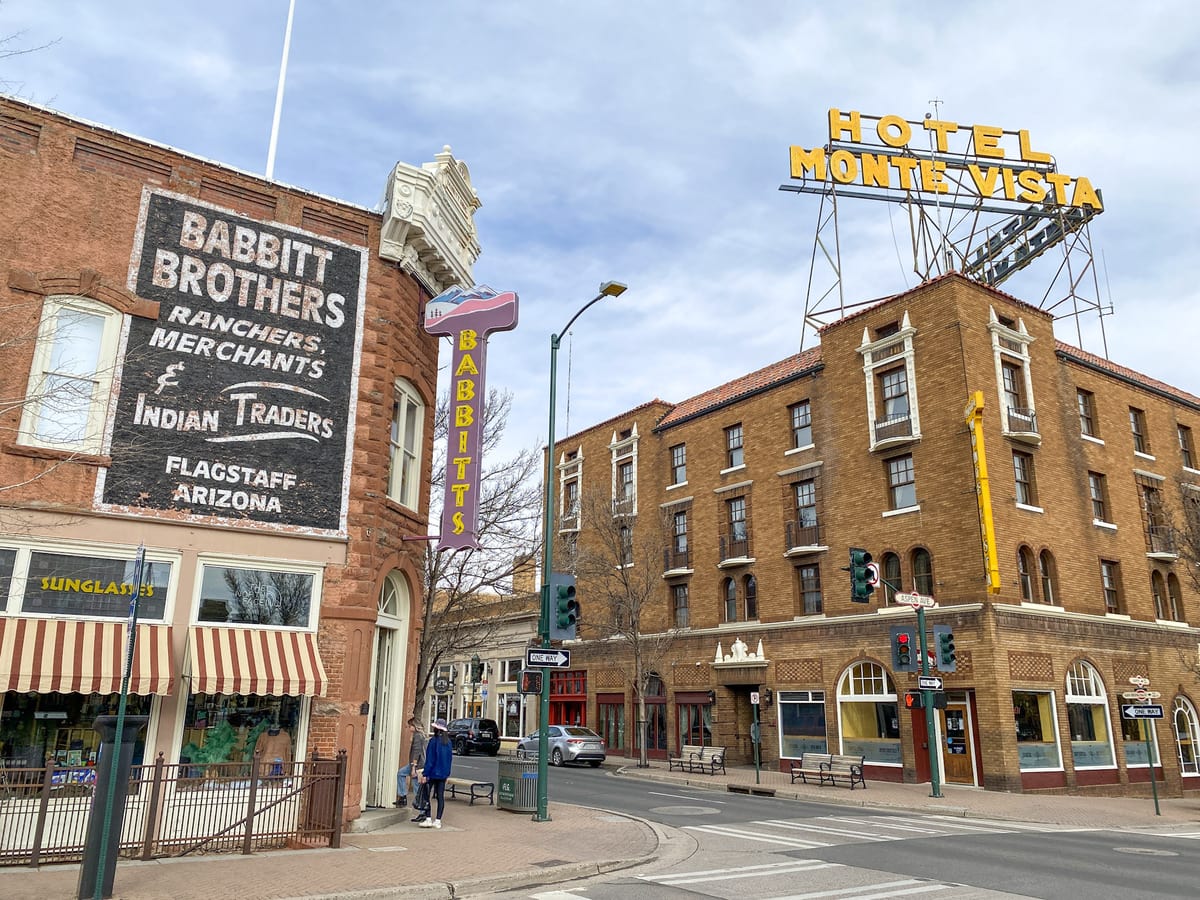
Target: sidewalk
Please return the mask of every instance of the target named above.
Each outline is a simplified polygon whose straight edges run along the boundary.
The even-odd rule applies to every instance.
[[[113,897],[125,900],[286,900],[384,900],[388,898],[445,898],[578,878],[650,862],[659,844],[658,834],[650,825],[633,818],[552,802],[549,808],[550,822],[534,823],[531,815],[458,800],[448,800],[442,829],[423,829],[410,822],[410,810],[373,810],[359,820],[362,826],[383,826],[374,831],[345,833],[341,849],[271,851],[247,856],[226,854],[152,862],[120,861],[116,874]],[[0,896],[6,900],[68,900],[77,896],[79,865],[60,865],[38,868],[0,868]]]
[[[729,766],[726,774],[711,775],[671,771],[664,761],[652,761],[649,768],[639,769],[630,764],[619,771],[624,775],[698,788],[768,794],[780,797],[829,803],[911,810],[924,814],[952,815],[1097,828],[1139,828],[1151,830],[1200,830],[1200,798],[1163,798],[1160,785],[1160,815],[1156,815],[1148,784],[1145,799],[1065,795],[1004,793],[951,784],[941,786],[942,798],[931,798],[929,784],[902,784],[868,780],[866,788],[797,783],[792,785],[790,775],[763,768],[757,775],[753,766]]]

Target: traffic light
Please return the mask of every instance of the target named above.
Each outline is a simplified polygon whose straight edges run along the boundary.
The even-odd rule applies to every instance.
[[[931,693],[932,704],[932,708],[937,709],[947,709],[947,695],[945,691],[935,691]]]
[[[862,603],[870,603],[870,596],[874,591],[877,578],[877,573],[872,565],[872,555],[866,550],[853,547],[849,549],[852,601]]]
[[[894,672],[915,672],[919,670],[919,656],[916,644],[915,630],[910,626],[892,626],[891,633],[892,667]]]
[[[935,656],[938,669],[944,672],[956,672],[955,640],[952,626],[936,625],[933,628],[935,647]]]
[[[540,694],[542,690],[542,685],[543,671],[536,669],[524,669],[520,671],[519,689],[519,693],[524,694]]]
[[[555,640],[572,640],[576,638],[576,625],[579,615],[579,608],[576,596],[575,576],[567,573],[551,573],[549,585],[550,594],[549,601],[549,637]]]
[[[904,705],[905,709],[919,709],[924,707],[922,691],[906,691],[904,698]]]

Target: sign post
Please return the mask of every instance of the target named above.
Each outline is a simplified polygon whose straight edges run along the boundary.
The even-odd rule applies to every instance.
[[[751,700],[753,712],[752,735],[752,741],[754,749],[754,756],[756,775],[756,784],[760,784],[760,736],[759,709],[760,695],[758,691],[751,691]]]
[[[936,607],[936,602],[934,597],[917,593],[897,592],[894,596],[895,602],[913,607],[917,612],[920,658],[921,665],[918,684],[921,690],[922,702],[926,717],[927,740],[929,749],[931,788],[931,797],[942,798],[938,765],[939,746],[936,739],[936,729],[933,715],[930,711],[933,707],[933,684],[941,679],[931,675],[929,667],[930,655],[928,649],[925,622],[925,609]]]
[[[1137,721],[1159,719],[1163,717],[1163,709],[1161,705],[1151,705],[1149,701],[1160,697],[1161,693],[1148,690],[1150,679],[1142,675],[1136,675],[1129,678],[1129,682],[1136,687],[1134,691],[1122,693],[1123,698],[1134,700],[1137,705],[1122,705],[1123,717]],[[1141,726],[1144,733],[1149,774],[1156,815],[1161,815],[1155,773],[1151,735],[1153,728],[1152,721],[1142,721]]]

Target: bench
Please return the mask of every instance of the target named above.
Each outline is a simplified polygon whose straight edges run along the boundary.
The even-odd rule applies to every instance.
[[[446,791],[451,798],[457,799],[459,791],[463,791],[464,797],[469,796],[469,805],[473,805],[476,799],[486,799],[490,805],[494,805],[494,782],[486,781],[476,781],[464,778],[451,777],[446,780]]]
[[[819,782],[826,766],[830,765],[833,755],[828,753],[802,753],[800,759],[791,763],[790,769],[791,781],[794,784],[798,777],[807,785],[807,776],[817,777]]]
[[[677,768],[681,771],[696,772],[702,772],[713,775],[719,771],[725,775],[724,758],[726,754],[726,747],[720,746],[682,745],[680,755],[669,759],[669,772]]]
[[[856,783],[866,786],[863,773],[864,756],[832,755],[829,762],[821,765],[820,783],[824,784],[828,779],[829,784],[837,785],[837,778],[844,778],[852,791]]]

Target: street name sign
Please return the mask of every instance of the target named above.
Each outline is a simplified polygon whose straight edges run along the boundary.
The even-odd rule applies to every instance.
[[[940,691],[944,688],[943,678],[939,676],[918,676],[918,687],[922,690],[929,690]]]
[[[930,608],[934,607],[936,603],[933,597],[914,593],[897,592],[894,596],[895,603],[909,606]]]
[[[1122,705],[1122,716],[1127,719],[1160,719],[1164,718],[1164,711],[1162,705],[1131,705]]]
[[[1161,692],[1140,689],[1136,691],[1121,692],[1122,698],[1128,700],[1147,701],[1151,699],[1157,699],[1161,697]]]
[[[1129,683],[1141,688],[1147,687],[1150,683],[1150,680],[1145,675],[1135,675],[1128,679]]]
[[[570,650],[526,648],[526,668],[570,668]]]

